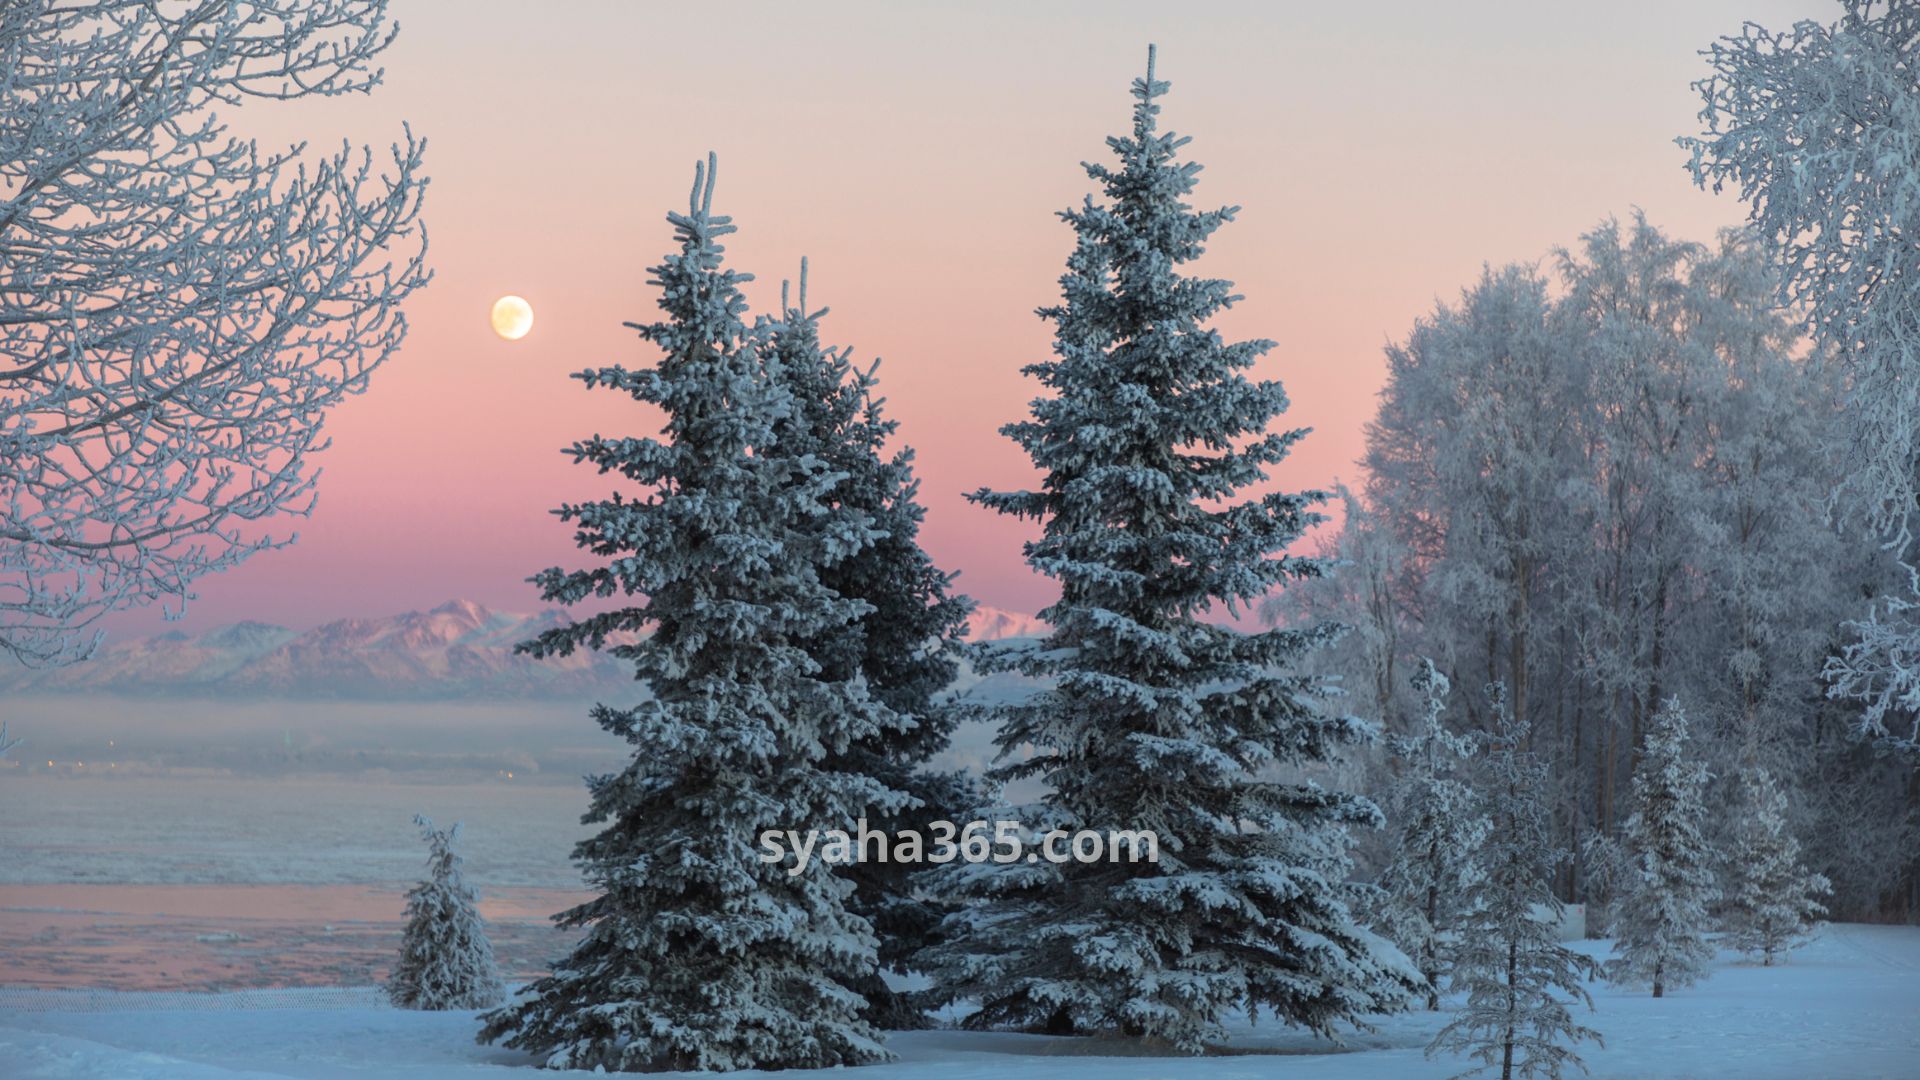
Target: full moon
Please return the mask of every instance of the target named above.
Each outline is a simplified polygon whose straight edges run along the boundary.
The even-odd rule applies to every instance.
[[[534,320],[532,308],[526,300],[516,295],[507,295],[498,299],[492,306],[490,320],[492,328],[500,338],[511,341],[521,339],[530,331]]]

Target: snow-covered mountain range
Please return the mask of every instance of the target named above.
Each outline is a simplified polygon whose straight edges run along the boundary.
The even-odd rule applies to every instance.
[[[346,618],[302,632],[257,621],[223,625],[196,636],[178,632],[108,643],[90,660],[70,667],[42,670],[0,666],[0,693],[103,693],[135,696],[388,700],[437,700],[479,698],[587,697],[632,683],[631,667],[608,655],[583,651],[566,658],[535,660],[514,654],[513,646],[567,620],[558,608],[529,614],[496,612],[471,601],[455,600],[429,610],[377,618]],[[970,618],[971,640],[992,640],[1044,632],[1045,625],[1031,617],[984,606]]]

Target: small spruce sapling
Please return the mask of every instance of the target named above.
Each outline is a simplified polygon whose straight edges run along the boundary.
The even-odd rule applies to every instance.
[[[1810,936],[1827,910],[1818,898],[1832,892],[1828,878],[1807,868],[1800,859],[1800,844],[1788,825],[1786,797],[1769,771],[1757,766],[1742,772],[1746,806],[1734,835],[1733,850],[1729,853],[1730,881],[1724,918],[1727,944],[1761,958],[1768,967]]]
[[[1425,981],[1427,1009],[1438,1009],[1441,982],[1451,962],[1451,944],[1466,913],[1467,890],[1477,876],[1473,858],[1487,831],[1487,822],[1471,786],[1458,773],[1475,751],[1473,738],[1449,732],[1443,718],[1450,682],[1424,657],[1410,682],[1424,704],[1424,716],[1412,735],[1390,737],[1389,745],[1400,770],[1386,797],[1386,814],[1395,832],[1393,857],[1377,882],[1385,895],[1378,919],[1384,931],[1413,961]]]
[[[461,827],[456,823],[450,830],[436,830],[427,817],[414,817],[429,847],[428,877],[408,891],[401,956],[385,988],[391,1001],[400,1008],[423,1010],[487,1009],[504,1000],[504,989],[477,905],[477,892],[464,880],[460,858],[453,849]]]
[[[1630,861],[1614,920],[1616,958],[1608,964],[1608,977],[1618,984],[1650,986],[1654,997],[1661,997],[1669,987],[1683,988],[1705,977],[1714,950],[1707,941],[1708,907],[1718,896],[1713,873],[1715,858],[1702,830],[1708,769],[1688,754],[1688,720],[1677,698],[1669,698],[1656,716],[1633,779],[1633,810],[1623,829]]]
[[[1564,907],[1550,886],[1554,872],[1568,853],[1553,843],[1542,797],[1547,773],[1535,754],[1525,749],[1529,727],[1512,716],[1502,684],[1489,687],[1495,726],[1483,772],[1482,795],[1489,827],[1477,853],[1481,873],[1467,891],[1452,975],[1452,987],[1467,991],[1463,1007],[1427,1048],[1427,1055],[1463,1052],[1481,1063],[1459,1077],[1495,1072],[1501,1079],[1532,1078],[1559,1079],[1568,1065],[1586,1071],[1572,1047],[1585,1040],[1601,1043],[1600,1033],[1573,1022],[1567,999],[1593,1004],[1581,982],[1595,974],[1594,961],[1558,942],[1555,929]]]

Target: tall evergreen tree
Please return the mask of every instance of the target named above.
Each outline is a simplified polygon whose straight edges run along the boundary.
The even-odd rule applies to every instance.
[[[1494,722],[1482,789],[1489,823],[1478,857],[1481,874],[1467,891],[1451,985],[1467,993],[1463,1009],[1435,1037],[1426,1054],[1465,1053],[1482,1063],[1462,1077],[1498,1070],[1500,1080],[1538,1077],[1559,1080],[1568,1064],[1586,1071],[1572,1047],[1585,1039],[1601,1043],[1600,1033],[1573,1022],[1567,998],[1593,1004],[1581,982],[1595,973],[1593,960],[1562,945],[1554,933],[1564,908],[1551,886],[1552,875],[1569,854],[1554,844],[1542,799],[1547,772],[1536,755],[1525,749],[1529,726],[1513,716],[1502,684],[1490,687]]]
[[[1702,833],[1707,768],[1688,754],[1688,720],[1677,698],[1669,698],[1655,718],[1633,779],[1633,810],[1623,829],[1631,863],[1615,922],[1617,958],[1608,965],[1609,978],[1619,983],[1651,986],[1653,997],[1662,997],[1667,987],[1688,987],[1704,976],[1714,948],[1706,942],[1707,908],[1717,896],[1712,869],[1715,858]]]
[[[1742,772],[1745,802],[1728,856],[1731,881],[1727,894],[1728,903],[1724,918],[1727,944],[1760,957],[1767,966],[1809,937],[1827,908],[1818,899],[1832,891],[1828,878],[1805,867],[1800,858],[1800,845],[1787,823],[1787,799],[1768,770],[1756,766]]]
[[[1411,735],[1390,737],[1389,743],[1401,770],[1386,799],[1387,821],[1395,830],[1393,857],[1378,880],[1384,896],[1379,922],[1389,937],[1412,959],[1426,983],[1427,1009],[1439,1008],[1440,983],[1450,965],[1452,945],[1468,912],[1465,898],[1478,873],[1474,856],[1489,826],[1472,787],[1459,773],[1474,751],[1473,739],[1449,732],[1443,718],[1450,684],[1429,659],[1423,658],[1410,683],[1424,704],[1423,720]]]
[[[1120,166],[1084,166],[1108,197],[1061,214],[1078,236],[1057,304],[1039,313],[1055,325],[1054,357],[1025,368],[1053,394],[1034,401],[1032,418],[1003,428],[1045,474],[1039,490],[975,493],[984,506],[1042,523],[1042,536],[1025,547],[1028,564],[1059,581],[1060,600],[1042,613],[1054,629],[1037,647],[996,661],[1049,684],[1029,701],[988,710],[1000,723],[998,780],[1037,779],[1050,789],[1022,818],[1038,829],[1151,830],[1159,836],[1159,861],[1010,865],[960,877],[986,903],[955,918],[956,939],[936,951],[945,985],[983,1003],[971,1024],[1038,1025],[1061,1031],[1121,1031],[1198,1052],[1232,1006],[1262,1009],[1323,1034],[1364,1014],[1402,1008],[1419,978],[1402,956],[1352,917],[1348,825],[1379,825],[1379,811],[1366,799],[1293,778],[1286,767],[1320,762],[1372,732],[1358,719],[1321,712],[1318,680],[1289,669],[1335,634],[1327,627],[1248,634],[1202,620],[1209,610],[1236,612],[1287,581],[1325,572],[1322,562],[1279,554],[1316,521],[1320,493],[1276,493],[1230,502],[1284,456],[1302,432],[1265,430],[1287,401],[1279,384],[1246,376],[1271,341],[1226,342],[1205,323],[1237,300],[1229,282],[1180,274],[1236,208],[1197,212],[1184,202],[1201,166],[1175,159],[1187,139],[1157,130],[1161,94],[1150,49],[1147,77],[1135,80],[1132,134],[1107,140]]]
[[[425,816],[414,817],[429,847],[428,877],[408,892],[401,955],[386,987],[390,1000],[401,1008],[425,1010],[478,1009],[498,1006],[506,995],[477,905],[477,893],[464,880],[460,859],[453,849],[460,827],[437,831]]]
[[[625,1070],[818,1067],[872,1062],[888,1056],[850,986],[874,970],[875,943],[868,923],[845,910],[850,887],[819,859],[802,870],[760,860],[755,840],[763,830],[847,827],[859,816],[892,808],[900,797],[873,779],[841,771],[828,762],[898,721],[856,681],[830,679],[810,650],[867,611],[824,585],[820,569],[869,549],[873,530],[867,515],[832,499],[841,477],[818,460],[782,453],[771,427],[792,405],[779,381],[768,378],[759,336],[745,326],[744,275],[724,268],[720,238],[734,231],[729,218],[712,215],[712,158],[697,170],[688,213],[670,215],[680,246],[652,271],[664,319],[633,327],[664,354],[653,369],[600,368],[576,377],[664,411],[664,439],[594,437],[573,445],[571,456],[646,490],[561,508],[596,565],[578,570],[549,569],[535,578],[547,599],[567,603],[626,594],[644,602],[588,615],[521,647],[537,657],[602,647],[633,663],[651,699],[631,709],[596,706],[596,721],[634,746],[632,762],[619,773],[591,778],[588,822],[606,824],[574,852],[596,896],[557,918],[585,938],[552,972],[487,1018],[480,1037],[541,1054],[549,1067]]]
[[[790,458],[812,457],[843,478],[833,492],[840,505],[869,517],[874,541],[858,557],[840,560],[820,570],[821,581],[839,596],[868,605],[868,612],[855,621],[830,627],[812,649],[826,680],[864,682],[866,691],[895,712],[902,722],[853,741],[831,766],[878,779],[911,797],[912,804],[869,824],[888,835],[912,829],[924,834],[934,820],[951,820],[979,801],[966,773],[929,771],[925,764],[948,745],[956,717],[936,699],[954,680],[972,601],[950,591],[952,575],[939,569],[918,542],[923,516],[910,446],[888,450],[899,425],[884,415],[877,389],[877,361],[863,371],[852,364],[850,349],[823,347],[818,327],[828,309],[808,309],[808,264],[802,259],[796,307],[782,286],[782,318],[764,326],[772,370],[792,405],[773,425],[777,448]],[[904,975],[920,950],[930,943],[949,905],[912,887],[909,877],[920,868],[896,861],[862,860],[841,868],[856,888],[848,905],[874,925],[882,967]],[[895,994],[876,970],[856,985],[868,1002],[867,1018],[887,1028],[924,1027],[927,1015],[912,996]]]

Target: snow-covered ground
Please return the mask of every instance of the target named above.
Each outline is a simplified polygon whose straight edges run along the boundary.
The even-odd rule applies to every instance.
[[[375,991],[302,989],[203,995],[0,990],[0,1075],[10,1080],[199,1080],[402,1077],[412,1080],[498,1080],[504,1067],[527,1064],[521,1055],[472,1043],[472,1013],[407,1013],[383,1007]],[[1581,1018],[1605,1034],[1608,1047],[1583,1051],[1596,1078],[1736,1078],[1740,1080],[1920,1077],[1920,927],[1832,926],[1784,966],[1765,969],[1723,953],[1710,981],[1663,999],[1596,985],[1597,1011]],[[889,1041],[901,1061],[859,1070],[869,1080],[1228,1080],[1272,1077],[1290,1080],[1417,1080],[1455,1075],[1467,1065],[1459,1059],[1425,1060],[1421,1049],[1445,1018],[1435,1013],[1384,1019],[1377,1033],[1355,1036],[1343,1050],[1273,1024],[1241,1029],[1219,1055],[1202,1058],[1141,1057],[1121,1042],[941,1030],[897,1035]]]

